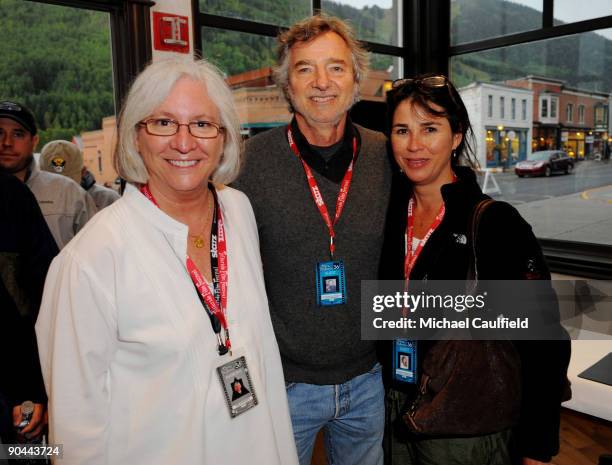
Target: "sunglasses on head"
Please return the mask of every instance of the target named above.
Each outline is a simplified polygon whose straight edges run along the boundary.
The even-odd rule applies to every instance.
[[[446,89],[453,104],[457,105],[457,101],[453,93],[450,82],[446,76],[442,75],[434,75],[421,78],[404,78],[393,81],[392,88],[394,90],[404,86],[415,88],[424,93],[435,92],[442,89]]]
[[[447,78],[442,75],[435,75],[422,78],[412,79],[414,78],[404,78],[395,80],[392,84],[392,88],[395,89],[401,86],[407,85],[411,85],[423,89],[436,89],[448,86],[449,83]]]

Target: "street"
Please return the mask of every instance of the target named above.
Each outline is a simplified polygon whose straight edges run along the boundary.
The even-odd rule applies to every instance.
[[[526,203],[587,191],[598,187],[612,185],[612,161],[595,161],[589,160],[575,163],[574,173],[569,175],[561,174],[554,174],[549,177],[530,177],[520,178],[512,172],[497,173],[493,175],[499,186],[501,193],[490,193],[492,197],[499,200],[504,200],[516,206]],[[479,180],[482,187],[483,178],[481,176]],[[488,187],[492,187],[490,181]]]
[[[492,174],[502,193],[489,193],[493,198],[506,201],[514,205],[525,219],[532,227],[537,237],[583,242],[612,245],[612,162],[592,161],[583,161],[575,164],[574,173],[569,175],[557,174],[548,177],[519,178],[512,172]],[[487,185],[487,193],[494,187],[490,173]],[[481,176],[480,180],[481,186],[485,178]]]

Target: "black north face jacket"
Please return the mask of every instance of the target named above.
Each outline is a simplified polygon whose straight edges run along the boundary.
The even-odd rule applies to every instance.
[[[547,462],[559,451],[560,402],[567,391],[567,370],[571,348],[569,339],[560,341],[518,341],[514,343],[521,359],[522,399],[518,423],[514,429],[513,442],[517,457],[524,456]],[[550,279],[550,274],[539,245],[530,226],[510,204],[497,202],[486,210],[481,219],[476,238],[479,280],[499,280]],[[465,280],[468,270],[471,252],[467,243],[468,227],[475,206],[482,200],[488,198],[480,189],[473,171],[465,167],[455,167],[457,181],[441,187],[446,211],[442,222],[426,243],[411,273],[410,280]],[[398,280],[403,279],[405,237],[408,201],[411,196],[411,187],[403,174],[396,173],[386,224],[386,239],[383,248],[380,273],[381,279]],[[389,363],[391,358],[387,344],[382,344],[380,352],[386,375],[387,385],[391,387]],[[419,342],[420,367],[433,342]],[[410,397],[417,395],[409,389]]]

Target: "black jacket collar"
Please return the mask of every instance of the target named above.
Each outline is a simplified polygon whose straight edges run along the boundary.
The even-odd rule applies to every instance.
[[[313,170],[335,183],[341,182],[352,159],[353,155],[353,137],[357,136],[357,153],[359,153],[360,147],[360,138],[359,133],[353,124],[348,114],[343,137],[343,143],[335,154],[327,161],[313,149],[299,129],[295,116],[290,124],[294,139],[299,150],[302,158],[308,165]]]

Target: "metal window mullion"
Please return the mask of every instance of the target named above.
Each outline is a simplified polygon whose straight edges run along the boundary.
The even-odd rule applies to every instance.
[[[612,15],[605,17],[565,24],[544,29],[523,32],[459,45],[451,46],[449,50],[449,55],[453,56],[521,44],[543,40],[557,38],[587,32],[591,32],[599,29],[612,28]]]
[[[549,28],[554,26],[554,0],[543,0],[542,24],[542,28]]]
[[[271,37],[276,37],[279,31],[286,29],[286,27],[248,20],[222,16],[206,13],[199,13],[200,23],[201,27],[212,27],[220,29],[235,31],[260,35]]]

